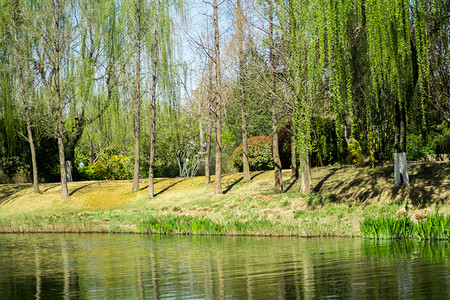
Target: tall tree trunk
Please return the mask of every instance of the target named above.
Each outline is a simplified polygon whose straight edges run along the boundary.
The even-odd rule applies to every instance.
[[[64,147],[63,139],[64,133],[64,126],[61,119],[60,113],[58,113],[57,128],[58,126],[58,149],[60,165],[61,190],[62,194],[62,200],[65,200],[69,198],[69,196],[67,184],[67,178],[65,162]]]
[[[301,179],[301,185],[300,192],[306,194],[310,194],[312,191],[312,184],[311,171],[309,159],[309,155],[307,151],[302,151],[300,154]]]
[[[219,39],[218,16],[218,9],[217,0],[213,0],[214,14],[214,25],[215,39],[214,37],[215,45],[215,65],[216,87],[216,145],[215,158],[216,162],[215,171],[215,184],[214,195],[219,195],[223,194],[221,186],[221,177],[222,169],[221,165],[222,151],[222,140],[221,136],[222,126],[222,106],[221,91],[222,93],[221,85],[220,62],[220,46]]]
[[[214,101],[214,96],[215,94],[213,90],[213,61],[210,57],[208,64],[208,68],[209,78],[207,94],[207,138],[206,142],[205,163],[205,183],[207,184],[211,183],[210,169],[211,151],[212,127],[212,105]]]
[[[156,28],[155,30],[154,37],[155,41],[152,63],[153,72],[152,77],[153,82],[152,89],[151,117],[150,143],[150,150],[149,173],[149,178],[148,197],[150,198],[154,196],[154,178],[155,156],[155,145],[156,123],[156,96],[157,78],[158,56],[158,32]],[[156,14],[156,23],[158,22],[158,18]]]
[[[278,137],[277,113],[276,110],[276,85],[274,60],[275,58],[274,48],[273,29],[273,5],[272,0],[269,0],[269,36],[270,58],[269,56],[270,64],[271,89],[270,94],[271,105],[272,121],[273,152],[274,169],[275,173],[275,179],[274,190],[278,192],[283,192],[282,168],[280,156],[279,152]]]
[[[136,52],[137,57],[136,64],[135,87],[135,109],[134,132],[135,143],[134,148],[134,167],[133,184],[132,191],[137,192],[139,189],[139,179],[140,157],[140,125],[141,103],[141,12],[142,14],[141,0],[139,0],[136,6],[137,29]]]
[[[207,116],[207,134],[206,141],[205,162],[205,183],[207,184],[211,183],[210,168],[211,145],[212,128],[211,109],[211,104],[213,100],[211,99],[211,95],[208,95],[208,100],[207,111],[208,109]]]
[[[407,169],[406,150],[406,103],[401,104],[399,99],[397,99],[395,105],[395,125],[394,123],[395,130],[394,153],[394,181],[396,186],[400,186],[402,183],[409,184],[409,177]]]
[[[243,14],[240,0],[237,0],[237,14],[238,36],[239,58],[239,81],[241,97],[241,110],[242,130],[243,152],[243,182],[247,182],[251,180],[250,176],[250,172],[248,156],[248,137],[246,120],[245,101],[246,103],[245,94],[244,71],[243,35]]]
[[[290,134],[291,154],[291,177],[295,179],[298,179],[299,174],[297,160],[297,151],[295,141],[294,127],[293,122],[291,117],[290,128]]]
[[[64,141],[63,142],[65,130],[63,120],[63,101],[61,93],[60,78],[60,64],[62,59],[60,35],[62,26],[61,23],[61,4],[59,0],[56,0],[56,7],[57,15],[55,18],[56,35],[55,60],[55,93],[57,104],[56,110],[57,118],[57,125],[58,133],[57,137],[58,141],[58,148],[60,164],[61,186],[62,200],[65,200],[69,198],[67,183],[67,177],[65,164]]]
[[[28,139],[30,149],[32,161],[32,170],[33,184],[34,192],[35,194],[39,193],[38,174],[35,146],[31,128],[31,124],[29,114],[27,111],[25,112],[26,116],[27,129]]]

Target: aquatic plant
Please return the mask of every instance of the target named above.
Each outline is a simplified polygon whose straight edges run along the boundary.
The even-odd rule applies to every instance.
[[[387,216],[375,217],[373,218],[371,217],[363,219],[360,223],[360,229],[362,237],[381,238],[394,238],[392,239],[401,238],[406,238],[413,237],[414,231],[414,224],[408,216],[404,215],[400,217],[391,217]]]
[[[419,221],[415,229],[416,236],[420,239],[450,239],[450,215],[445,216],[441,214],[438,213],[430,215],[424,219]]]
[[[440,240],[441,239],[450,239],[450,216],[445,216],[441,214],[433,214],[424,219],[419,220],[417,224],[413,223],[410,218],[406,215],[395,217],[384,216],[364,218],[360,223],[360,231],[362,236],[371,238],[384,239],[413,238]]]

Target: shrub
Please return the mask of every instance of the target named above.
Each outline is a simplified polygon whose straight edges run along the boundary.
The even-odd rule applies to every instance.
[[[179,174],[179,170],[177,165],[175,164],[170,164],[166,165],[161,165],[155,166],[154,173],[154,177],[157,178],[174,178],[178,176]]]
[[[423,157],[433,153],[434,152],[427,143],[423,139],[420,135],[411,134],[407,134],[407,141],[406,145],[407,149],[407,159],[410,160],[419,160]]]
[[[24,161],[19,157],[4,157],[0,159],[0,183],[21,183],[30,182],[30,166],[26,165]]]
[[[77,169],[78,173],[77,174],[78,180],[85,181],[95,180],[97,176],[96,175],[92,166],[87,166],[79,167],[78,165]]]
[[[347,142],[348,150],[348,157],[349,163],[361,163],[363,160],[361,147],[359,142],[355,139],[349,139],[351,140]]]
[[[133,170],[133,163],[131,159],[127,156],[119,155],[112,155],[112,156],[104,158],[95,163],[91,168],[92,168],[94,175],[94,179],[100,180],[107,179],[114,180],[131,179]]]
[[[273,169],[272,144],[272,138],[267,136],[257,136],[257,137],[248,138],[249,164],[251,171],[260,170],[266,170]],[[233,164],[239,171],[243,171],[243,155],[242,142],[235,150],[233,154]]]

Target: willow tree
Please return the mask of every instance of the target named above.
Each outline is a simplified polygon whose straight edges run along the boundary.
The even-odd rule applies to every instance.
[[[289,24],[284,33],[289,45],[289,55],[288,68],[291,79],[290,83],[294,97],[293,121],[296,138],[297,148],[299,152],[301,173],[301,191],[306,194],[312,191],[310,156],[312,145],[311,133],[314,115],[325,115],[334,119],[339,152],[343,152],[344,144],[344,138],[348,140],[353,134],[353,114],[352,77],[350,67],[351,56],[350,51],[351,46],[350,39],[353,9],[353,3],[348,0],[335,1],[327,0],[304,1],[296,0],[290,0],[286,5],[286,1],[280,1],[283,22]],[[350,132],[350,137],[345,133]]]
[[[290,1],[288,9],[288,18],[290,26],[288,34],[290,46],[289,51],[289,70],[292,78],[291,85],[294,97],[293,114],[293,125],[296,137],[297,148],[299,152],[301,176],[301,193],[309,193],[312,191],[312,186],[309,156],[309,148],[311,136],[311,98],[312,92],[308,92],[308,87],[307,50],[307,42],[306,21],[307,17],[305,13],[309,11],[309,8],[299,1]]]
[[[134,106],[133,104],[134,116],[134,163],[133,184],[132,191],[139,191],[139,186],[140,153],[141,137],[141,111],[143,91],[142,90],[142,75],[141,71],[142,65],[141,61],[144,48],[143,42],[148,28],[147,20],[150,18],[146,1],[144,0],[130,0],[127,4],[129,10],[126,18],[129,22],[128,26],[129,42],[133,47],[134,65],[133,90]]]
[[[16,74],[18,85],[18,93],[22,104],[27,133],[27,137],[30,149],[32,164],[32,173],[34,192],[36,195],[39,191],[38,180],[38,174],[35,145],[32,129],[31,115],[33,94],[34,88],[33,83],[34,81],[32,68],[31,45],[29,33],[25,24],[29,22],[30,8],[26,5],[21,5],[22,3],[18,1],[10,1],[9,5],[11,18],[10,21],[10,37],[12,53],[12,65],[16,66]]]
[[[104,114],[113,100],[117,100],[114,95],[117,88],[119,73],[116,66],[121,53],[118,39],[120,35],[117,23],[118,15],[116,2],[111,0],[94,1],[90,0],[81,0],[77,10],[80,16],[78,25],[79,37],[77,41],[80,48],[79,54],[73,58],[72,72],[76,75],[77,84],[72,87],[72,100],[69,111],[64,142],[65,146],[66,173],[71,175],[71,169],[75,161],[75,149],[86,128]]]
[[[394,116],[394,127],[395,131],[394,142],[394,179],[397,186],[410,183],[407,169],[406,152],[406,139],[407,109],[413,99],[421,100],[423,108],[423,95],[425,84],[429,77],[428,38],[427,29],[425,23],[425,0],[419,0],[412,4],[407,0],[381,1],[367,0],[364,4],[367,22],[367,39],[371,71],[373,99],[384,97],[389,104]]]
[[[275,9],[275,1],[269,0],[267,2],[268,25],[269,55],[269,97],[271,105],[272,125],[272,152],[274,167],[274,190],[278,192],[282,192],[283,190],[282,167],[281,163],[278,139],[278,125],[276,104],[277,94],[277,87],[275,63],[275,39],[274,35]]]
[[[155,138],[156,134],[157,104],[157,92],[160,91],[163,96],[168,100],[169,104],[178,101],[177,92],[175,60],[174,43],[174,28],[173,21],[177,14],[182,12],[183,6],[183,1],[153,0],[150,6],[153,17],[150,23],[149,35],[146,37],[147,43],[147,56],[151,58],[151,80],[150,123],[150,144],[149,167],[149,180],[148,197],[154,197],[154,181],[155,151],[156,143]]]
[[[450,49],[450,22],[448,1],[444,0],[432,1],[432,5],[426,5],[428,12],[427,24],[429,24],[429,37],[428,39],[430,47],[430,73],[434,75],[430,79],[430,89],[427,96],[430,98],[431,102],[436,109],[449,124],[450,122],[450,55],[448,55],[448,51],[443,51],[443,49]]]

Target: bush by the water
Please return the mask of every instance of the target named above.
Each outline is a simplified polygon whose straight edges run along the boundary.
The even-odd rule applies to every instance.
[[[382,239],[414,238],[425,239],[450,239],[450,215],[445,216],[441,214],[432,214],[425,219],[419,220],[416,225],[408,216],[394,217],[383,216],[379,217],[371,217],[363,219],[360,223],[360,230],[363,237]]]
[[[257,136],[248,139],[248,146],[249,166],[252,171],[259,170],[268,170],[273,168],[272,145],[272,138],[268,136]],[[239,171],[243,171],[243,147],[242,142],[235,150],[233,154],[233,164]]]

